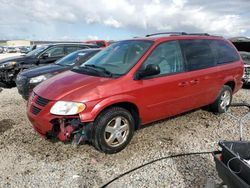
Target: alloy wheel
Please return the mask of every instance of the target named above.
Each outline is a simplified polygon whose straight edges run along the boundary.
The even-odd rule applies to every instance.
[[[127,140],[129,133],[129,121],[125,118],[121,116],[118,116],[109,121],[105,129],[104,138],[106,143],[111,147],[117,147],[121,145]]]
[[[225,90],[221,96],[221,98],[220,107],[224,110],[226,110],[229,105],[231,100],[231,96],[230,92],[231,91]]]

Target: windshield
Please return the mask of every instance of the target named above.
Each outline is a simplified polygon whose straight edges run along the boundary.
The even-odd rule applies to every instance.
[[[89,59],[86,63],[80,66],[80,69],[89,68],[89,67],[102,70],[101,69],[110,74],[115,75],[123,75],[127,73],[137,62],[149,48],[150,47],[152,43],[151,41],[133,40],[130,40],[126,41],[121,41],[113,44],[107,48],[103,50],[93,57]]]
[[[248,55],[243,54],[242,57],[243,60],[246,61],[250,61],[250,54]]]
[[[68,55],[62,58],[57,61],[56,61],[55,65],[56,64],[64,66],[71,66],[75,64],[76,62],[80,57],[80,56],[82,57],[86,55],[86,52],[81,52],[78,51],[71,53]]]
[[[49,46],[43,46],[39,47],[35,49],[28,53],[27,52],[27,56],[36,56],[37,55],[48,47]]]

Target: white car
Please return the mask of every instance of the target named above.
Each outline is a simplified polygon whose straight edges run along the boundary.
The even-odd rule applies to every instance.
[[[15,47],[8,47],[7,49],[7,53],[16,53],[17,51]]]

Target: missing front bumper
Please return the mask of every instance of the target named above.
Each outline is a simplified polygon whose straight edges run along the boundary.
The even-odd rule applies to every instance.
[[[89,124],[83,123],[81,122],[79,118],[63,118],[59,119],[57,118],[50,121],[50,122],[52,125],[52,129],[46,133],[46,138],[49,139],[57,139],[63,142],[67,142],[71,141],[75,144],[77,144],[84,143],[91,140],[91,129]]]

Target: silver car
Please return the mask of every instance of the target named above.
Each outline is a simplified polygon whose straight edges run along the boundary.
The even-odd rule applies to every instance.
[[[244,62],[244,71],[243,80],[245,85],[250,85],[250,52],[247,52],[241,51],[239,52]]]

